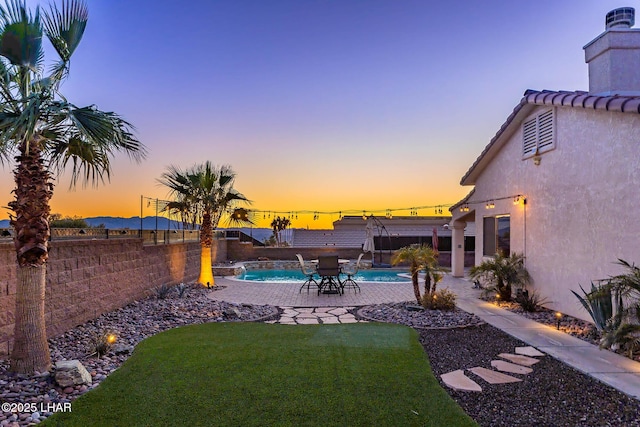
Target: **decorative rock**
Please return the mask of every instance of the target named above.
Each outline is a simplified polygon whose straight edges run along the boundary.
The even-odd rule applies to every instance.
[[[64,360],[56,362],[55,373],[55,381],[62,387],[66,387],[74,385],[88,384],[88,385],[92,384],[92,380],[91,376],[84,366],[77,360]]]
[[[491,384],[497,384],[519,382],[523,380],[517,378],[488,369],[481,367],[475,367],[468,370],[472,372],[480,377],[484,380]]]
[[[130,354],[133,352],[134,348],[133,346],[122,344],[116,344],[113,348],[113,353],[117,355],[122,354]]]

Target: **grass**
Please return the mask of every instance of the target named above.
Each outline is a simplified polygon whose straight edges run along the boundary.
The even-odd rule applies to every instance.
[[[371,323],[340,325],[277,325],[246,323],[212,323],[183,327],[163,332],[140,343],[131,358],[94,390],[73,401],[72,412],[55,414],[43,424],[49,426],[162,426],[166,425],[209,426],[467,426],[476,425],[439,385],[432,373],[426,356],[413,329],[398,325]]]

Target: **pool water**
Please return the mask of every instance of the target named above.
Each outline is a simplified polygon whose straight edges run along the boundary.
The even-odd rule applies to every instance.
[[[235,277],[240,280],[249,281],[276,282],[283,283],[292,282],[290,283],[305,281],[307,277],[299,270],[286,270],[284,269],[278,270],[255,269],[257,270],[248,270]],[[400,273],[408,274],[405,270],[382,269],[369,269],[367,270],[361,270],[352,278],[357,282],[410,282],[410,278],[399,276]],[[341,280],[346,279],[347,274],[340,274]],[[315,279],[319,280],[319,276],[315,275]]]

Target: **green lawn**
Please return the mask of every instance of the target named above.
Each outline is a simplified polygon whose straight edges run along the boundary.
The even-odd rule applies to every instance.
[[[344,325],[276,325],[253,323],[212,323],[173,329],[149,338],[138,345],[132,357],[97,388],[73,402],[71,413],[59,413],[47,420],[45,425],[86,426],[350,426],[471,426],[475,424],[439,385],[432,373],[426,356],[413,329],[404,326],[376,323],[363,323]]]

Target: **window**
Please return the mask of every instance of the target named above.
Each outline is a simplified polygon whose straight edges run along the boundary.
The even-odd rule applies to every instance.
[[[523,158],[527,158],[553,149],[555,148],[555,132],[554,109],[539,114],[533,118],[523,123]]]
[[[485,217],[483,224],[483,256],[493,256],[499,251],[503,253],[506,257],[510,255],[510,217],[507,215],[504,216],[492,217]]]

